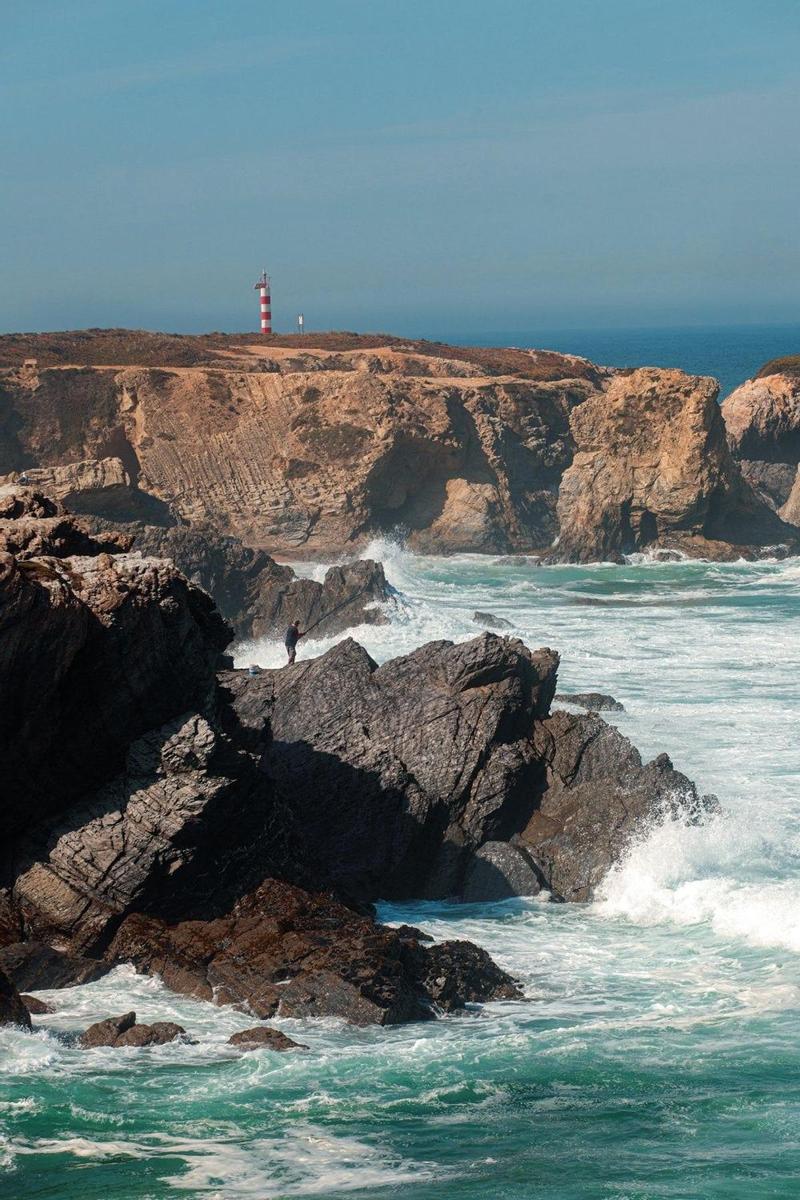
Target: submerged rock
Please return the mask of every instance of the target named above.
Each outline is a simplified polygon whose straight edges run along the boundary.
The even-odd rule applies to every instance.
[[[295,1049],[309,1049],[305,1045],[296,1042],[280,1031],[267,1026],[259,1026],[234,1033],[228,1040],[229,1044],[245,1050],[253,1050],[265,1047],[275,1051],[282,1052]]]
[[[474,611],[472,619],[475,623],[482,625],[490,629],[509,629],[513,627],[511,622],[505,619],[488,612],[478,611]]]
[[[175,1040],[185,1034],[185,1029],[178,1024],[171,1022],[157,1022],[150,1025],[136,1023],[136,1013],[132,1011],[117,1017],[108,1018],[92,1025],[79,1037],[79,1044],[84,1048],[161,1045]]]
[[[566,703],[593,711],[612,711],[621,712],[625,711],[624,705],[608,694],[597,692],[587,692],[583,693],[557,693],[554,698],[555,702]]]

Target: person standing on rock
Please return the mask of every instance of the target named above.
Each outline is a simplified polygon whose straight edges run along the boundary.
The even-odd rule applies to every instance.
[[[288,656],[288,665],[294,664],[296,656],[296,649],[298,640],[303,636],[299,629],[299,622],[294,620],[285,633],[285,644]]]

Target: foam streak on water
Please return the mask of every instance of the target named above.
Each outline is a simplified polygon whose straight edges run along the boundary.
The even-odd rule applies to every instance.
[[[523,981],[528,1000],[430,1024],[391,1030],[354,1030],[335,1022],[278,1022],[311,1050],[303,1055],[245,1054],[225,1045],[229,1033],[252,1022],[245,1016],[180,998],[123,967],[95,984],[51,995],[60,1009],[35,1036],[1,1030],[0,1183],[12,1197],[125,1198],[351,1195],[368,1198],[602,1200],[796,1195],[800,1164],[800,756],[796,735],[800,563],[662,564],[549,568],[482,557],[415,558],[386,543],[369,548],[400,593],[387,626],[363,626],[353,632],[379,662],[436,638],[474,637],[476,608],[504,617],[530,646],[550,645],[562,651],[562,689],[611,691],[627,708],[612,717],[647,756],[667,749],[678,767],[722,799],[722,813],[703,828],[664,825],[641,839],[589,906],[554,906],[528,900],[481,906],[430,904],[385,907],[384,918],[421,925],[438,937],[464,936],[480,942]],[[195,1046],[80,1052],[69,1039],[91,1020],[133,1007],[143,1020],[176,1019],[198,1040]],[[239,664],[279,665],[285,657],[281,644],[266,642],[240,648]],[[300,658],[328,649],[329,640],[300,645]]]

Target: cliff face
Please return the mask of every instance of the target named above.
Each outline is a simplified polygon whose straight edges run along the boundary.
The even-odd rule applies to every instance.
[[[732,452],[740,461],[742,472],[762,498],[778,511],[783,520],[794,525],[800,525],[800,376],[797,359],[771,363],[755,378],[748,381],[728,396],[722,407]]]
[[[725,426],[716,399],[718,388],[713,379],[688,376],[682,372],[644,368],[614,378],[604,395],[592,397],[571,412],[571,426],[576,448],[574,459],[562,481],[558,503],[560,531],[558,554],[568,560],[617,559],[629,552],[661,547],[713,558],[734,558],[755,548],[794,540],[794,534],[757,495],[742,477],[727,445]]]
[[[753,492],[726,449],[712,384],[674,371],[643,370],[621,375],[574,357],[536,351],[460,348],[344,334],[253,342],[214,334],[194,339],[92,330],[83,335],[0,338],[0,432],[0,473],[25,471],[84,512],[165,529],[181,522],[240,538],[250,548],[314,558],[355,552],[375,535],[399,532],[418,552],[537,551],[561,558],[605,558],[646,546],[671,545],[691,554],[739,555],[791,538],[771,511],[771,497]],[[42,355],[39,365],[20,365],[22,352]]]
[[[351,549],[377,533],[401,527],[415,548],[441,551],[526,549],[548,545],[555,533],[554,512],[559,479],[571,456],[568,412],[603,384],[603,372],[568,356],[547,356],[544,368],[535,356],[514,352],[531,374],[488,374],[480,364],[396,349],[296,352],[273,347],[268,354],[242,351],[213,367],[158,368],[66,367],[7,371],[0,383],[0,472],[112,457],[120,458],[133,483],[190,522],[209,522],[257,547],[314,554]]]

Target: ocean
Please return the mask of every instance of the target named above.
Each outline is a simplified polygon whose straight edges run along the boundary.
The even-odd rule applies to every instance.
[[[680,368],[692,374],[711,375],[720,382],[720,400],[746,380],[754,376],[765,363],[777,357],[800,353],[800,324],[717,326],[653,327],[634,329],[547,329],[499,332],[477,336],[473,334],[442,334],[441,340],[456,344],[542,348],[577,354],[603,365],[626,367],[645,365]]]
[[[644,831],[590,905],[553,905],[530,899],[483,905],[428,903],[381,906],[384,920],[416,924],[437,937],[468,937],[484,946],[524,984],[525,1001],[494,1004],[433,1023],[380,1030],[351,1028],[335,1020],[273,1022],[310,1049],[298,1054],[244,1053],[226,1044],[230,1033],[253,1023],[246,1015],[179,997],[123,966],[95,984],[41,995],[59,1007],[32,1035],[0,1028],[0,1195],[9,1200],[168,1200],[190,1195],[217,1200],[347,1197],[364,1200],[740,1200],[800,1194],[800,749],[796,734],[800,671],[800,561],[718,564],[695,562],[543,567],[489,556],[421,557],[386,541],[369,547],[398,591],[388,624],[351,630],[379,662],[438,638],[464,640],[479,631],[471,616],[477,608],[507,619],[526,644],[560,649],[562,690],[605,690],[624,703],[626,712],[607,714],[648,758],[666,749],[677,767],[720,800],[720,812],[700,828],[668,823]],[[79,1050],[69,1038],[91,1021],[134,1008],[141,1020],[176,1020],[197,1043],[146,1048]],[[239,648],[237,664],[279,665],[283,646],[265,641]],[[300,657],[318,654],[333,641],[301,642]]]
[[[388,626],[363,626],[353,632],[380,661],[434,638],[474,636],[476,607],[503,616],[529,645],[560,648],[564,690],[608,690],[626,705],[625,714],[610,714],[647,757],[668,749],[677,766],[722,800],[721,814],[701,829],[669,824],[648,832],[589,905],[566,906],[519,900],[490,905],[416,904],[382,908],[385,920],[418,924],[437,937],[472,937],[524,982],[526,999],[425,1025],[386,1030],[354,1029],[335,1021],[275,1021],[311,1051],[305,1055],[241,1054],[224,1042],[248,1017],[181,998],[124,967],[98,983],[51,994],[59,1009],[34,1036],[2,1029],[1,1184],[8,1198],[155,1200],[173,1196],[361,1198],[555,1200],[796,1196],[800,1174],[800,754],[796,737],[800,563],[652,563],[543,568],[477,556],[421,558],[383,543],[370,547],[401,594]],[[143,1020],[176,1019],[198,1040],[195,1046],[81,1051],[58,1036],[132,1007]],[[264,643],[243,648],[239,661],[282,662],[282,646]],[[303,645],[309,655],[333,643]]]

